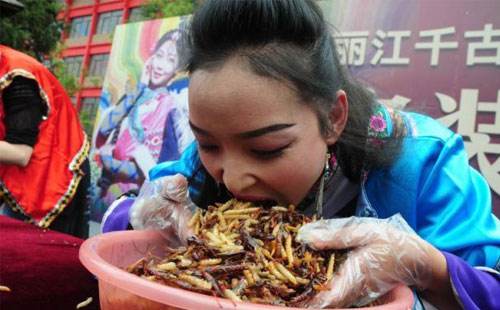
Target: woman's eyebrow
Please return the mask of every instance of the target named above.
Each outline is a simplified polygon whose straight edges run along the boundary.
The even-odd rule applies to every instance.
[[[196,126],[190,121],[189,120],[189,124],[190,126],[192,131],[205,136],[211,136],[209,132]]]
[[[245,139],[249,139],[259,137],[266,134],[273,132],[274,132],[295,126],[295,124],[289,124],[285,123],[283,124],[276,124],[269,126],[264,127],[249,131],[240,133],[237,134],[238,137]],[[206,136],[211,136],[211,134],[207,131],[194,125],[190,120],[189,122],[190,126],[193,131],[199,134]]]
[[[276,124],[269,126],[263,127],[258,129],[245,132],[241,133],[238,134],[238,136],[244,139],[249,139],[259,137],[266,134],[289,128],[295,125],[296,124],[289,124],[285,123],[283,124]]]

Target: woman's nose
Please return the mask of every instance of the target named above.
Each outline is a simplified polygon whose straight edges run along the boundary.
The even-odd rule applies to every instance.
[[[255,179],[252,175],[250,167],[241,161],[233,160],[225,161],[222,170],[222,180],[224,184],[229,191],[234,194],[241,194],[245,193],[245,189],[249,188],[255,183]]]

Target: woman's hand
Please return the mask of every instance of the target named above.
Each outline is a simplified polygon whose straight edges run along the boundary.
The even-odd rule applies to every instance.
[[[388,219],[362,218],[355,217],[340,219],[322,220],[303,226],[298,233],[297,240],[308,244],[316,249],[349,249],[348,256],[334,275],[329,284],[329,289],[318,294],[312,301],[310,306],[317,307],[330,307],[362,306],[376,299],[401,283],[424,290],[433,288],[437,284],[432,281],[441,281],[449,286],[446,268],[446,260],[440,252],[413,232],[399,214]]]
[[[134,229],[147,229],[160,230],[165,238],[171,242],[171,245],[178,242],[185,243],[188,237],[192,235],[192,232],[187,225],[196,207],[192,202],[188,194],[188,184],[186,178],[179,174],[163,177],[150,182],[146,181],[141,188],[139,194],[129,212],[129,216],[130,222]]]

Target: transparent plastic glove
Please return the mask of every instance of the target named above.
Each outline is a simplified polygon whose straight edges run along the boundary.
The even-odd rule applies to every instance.
[[[362,306],[376,299],[390,290],[400,283],[421,288],[427,287],[432,277],[431,254],[434,250],[431,245],[416,235],[399,214],[387,219],[382,219],[354,217],[340,219],[322,220],[305,225],[298,232],[297,241],[305,243],[316,249],[350,249],[347,258],[333,276],[329,284],[328,290],[318,293],[309,304],[310,307],[337,307]]]
[[[188,184],[186,178],[180,174],[164,177],[151,181],[146,181],[142,186],[138,196],[129,211],[129,219],[133,228],[137,230],[149,229],[154,230],[160,230],[163,236],[172,243],[176,243],[185,244],[188,237],[192,235],[192,231],[188,228],[188,222],[195,211],[196,207],[189,197],[188,192]]]

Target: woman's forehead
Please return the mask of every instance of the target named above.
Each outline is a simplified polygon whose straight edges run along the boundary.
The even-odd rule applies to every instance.
[[[197,70],[191,75],[189,98],[190,118],[194,125],[207,129],[222,132],[229,128],[236,132],[259,128],[279,123],[295,123],[302,114],[309,113],[310,107],[302,102],[293,90],[284,83],[272,78],[257,75],[247,68],[233,64],[229,64],[214,70]]]
[[[292,103],[298,101],[298,96],[284,83],[272,78],[260,76],[247,69],[236,66],[226,65],[218,70],[204,71],[206,70],[199,70],[192,74],[190,84],[190,99],[194,104],[198,103],[211,102],[211,104],[229,103],[246,103],[255,107],[264,102],[267,106],[279,104],[283,102]]]
[[[210,95],[219,96],[248,96],[244,99],[265,99],[280,100],[295,101],[299,98],[291,86],[287,83],[270,77],[259,75],[253,72],[246,60],[235,57],[228,60],[216,67],[208,69],[199,69],[191,74],[190,85],[190,91],[202,91],[204,96]]]
[[[159,52],[160,50],[175,51],[176,49],[176,42],[175,42],[171,40],[167,40],[162,44],[158,50]]]

